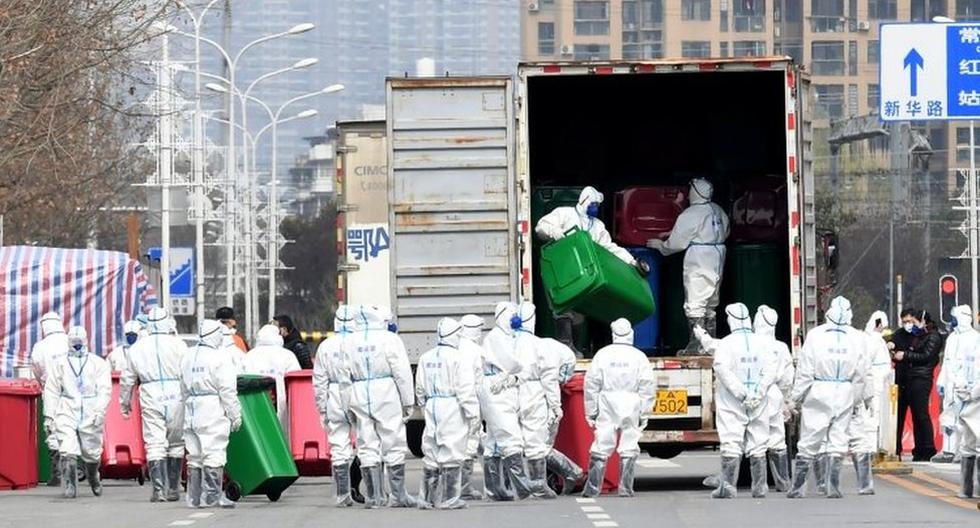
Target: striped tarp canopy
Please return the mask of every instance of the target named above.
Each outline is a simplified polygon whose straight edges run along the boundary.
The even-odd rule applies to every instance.
[[[105,357],[122,338],[122,324],[156,304],[156,298],[138,262],[129,258],[126,253],[89,249],[70,249],[24,246],[0,246],[0,377],[13,377],[18,368],[28,366],[32,346],[41,339],[39,321],[44,312],[55,311],[61,315],[66,328],[77,325],[87,328],[91,349]]]

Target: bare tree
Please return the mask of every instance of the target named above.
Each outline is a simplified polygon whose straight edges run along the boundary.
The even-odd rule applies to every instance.
[[[5,0],[0,3],[0,121],[0,214],[4,215],[7,242],[76,246],[106,224],[106,206],[134,202],[133,182],[141,181],[152,167],[135,144],[144,139],[152,123],[149,110],[140,106],[138,98],[147,94],[146,68],[139,63],[155,33],[150,25],[165,15],[169,2],[146,0]]]

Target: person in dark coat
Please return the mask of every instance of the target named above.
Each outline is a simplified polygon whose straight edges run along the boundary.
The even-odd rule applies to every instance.
[[[302,369],[312,369],[313,365],[312,356],[308,346],[302,338],[301,334],[294,324],[290,316],[283,314],[275,316],[273,319],[278,326],[284,342],[283,347],[293,352],[297,359]]]
[[[901,455],[903,435],[907,410],[911,409],[915,446],[913,450],[913,461],[929,461],[936,453],[933,424],[929,413],[929,400],[933,390],[934,372],[939,362],[944,339],[938,331],[928,312],[908,308],[901,312],[902,327],[894,333],[890,345],[892,358],[895,363],[895,375],[898,388],[898,398],[897,451]]]

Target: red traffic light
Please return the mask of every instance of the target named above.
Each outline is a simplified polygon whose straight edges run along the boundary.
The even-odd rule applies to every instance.
[[[940,287],[943,294],[952,294],[956,292],[956,288],[957,286],[955,278],[947,276],[942,279]]]

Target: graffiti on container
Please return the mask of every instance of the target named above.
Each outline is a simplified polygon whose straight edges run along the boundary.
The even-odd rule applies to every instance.
[[[347,230],[347,245],[348,253],[352,256],[355,261],[361,261],[368,262],[373,258],[377,258],[381,252],[390,248],[390,239],[385,227],[377,227],[375,228],[360,228]]]

